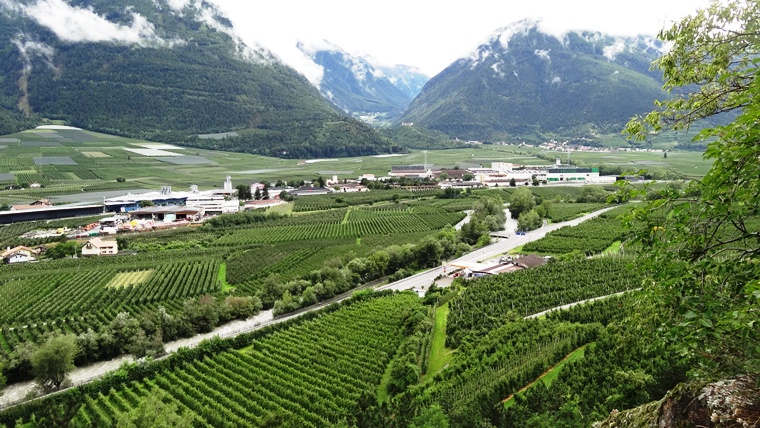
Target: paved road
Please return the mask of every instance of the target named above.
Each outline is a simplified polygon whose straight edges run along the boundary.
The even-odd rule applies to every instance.
[[[225,338],[259,329],[271,324],[282,322],[299,316],[304,313],[322,308],[329,303],[347,298],[351,292],[332,300],[275,319],[271,310],[263,311],[256,316],[245,320],[231,322],[215,329],[211,332],[184,339],[166,343],[165,348],[168,353],[174,352],[181,347],[195,347],[203,340],[216,336]],[[566,225],[577,225],[612,208],[605,208],[577,219],[565,222],[548,225],[522,236],[512,235],[507,239],[500,239],[490,245],[470,253],[455,260],[460,261],[475,262],[487,260],[500,255],[516,247],[541,238],[551,231]],[[74,386],[81,385],[118,369],[123,363],[135,361],[131,355],[125,355],[110,361],[100,362],[86,367],[78,368],[71,372],[69,376]],[[421,294],[439,275],[443,274],[443,267],[437,267],[393,283],[375,288],[380,291],[390,289],[399,291],[413,289]],[[34,386],[34,382],[24,382],[10,385],[3,390],[0,399],[0,409],[22,401]],[[516,221],[512,220],[507,212],[506,231],[513,231],[516,227]]]
[[[512,233],[508,239],[497,238],[496,242],[451,261],[448,263],[461,262],[482,262],[501,255],[512,249],[543,237],[548,233],[564,226],[577,225],[585,221],[613,208],[609,207],[586,215],[574,220],[546,225],[538,229],[519,236]],[[376,288],[380,290],[390,289],[399,291],[413,289],[421,293],[432,284],[436,277],[444,274],[444,267],[440,266],[417,274],[393,283]],[[516,221],[508,219],[506,231],[513,231],[516,226]]]

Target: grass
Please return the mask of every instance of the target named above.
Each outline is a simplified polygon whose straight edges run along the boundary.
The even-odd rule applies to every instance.
[[[139,285],[146,281],[153,273],[153,269],[124,272],[117,273],[106,285],[107,288],[118,288]]]
[[[173,190],[186,190],[194,183],[202,189],[218,188],[228,175],[232,177],[234,184],[257,182],[263,180],[310,180],[319,175],[337,175],[341,178],[355,178],[362,174],[385,176],[393,165],[423,164],[426,156],[420,151],[413,151],[402,156],[381,158],[370,156],[338,159],[328,163],[301,164],[295,159],[281,159],[256,155],[187,148],[175,151],[190,156],[201,156],[215,163],[204,165],[177,165],[165,163],[153,157],[127,152],[124,148],[141,148],[145,141],[85,131],[90,137],[81,142],[74,141],[48,147],[24,145],[20,143],[4,143],[3,158],[0,162],[0,173],[14,173],[19,184],[50,174],[54,179],[42,189],[0,190],[0,203],[18,203],[45,197],[76,194],[81,198],[76,202],[93,202],[102,200],[102,196],[87,195],[86,186],[101,186],[116,182],[116,178],[121,177],[127,179],[128,188],[116,186],[124,193],[128,190],[157,190],[162,186],[173,186]],[[507,146],[484,146],[479,148],[428,150],[427,164],[442,168],[458,166],[464,168],[500,162],[509,162],[527,165],[544,165],[552,163],[536,157],[533,154],[549,154],[538,148],[522,147],[518,149]],[[701,159],[701,152],[670,152],[665,159],[661,153],[634,152],[572,153],[573,159],[605,162],[645,169],[669,168],[690,176],[703,176],[711,164]],[[72,167],[51,165],[44,169],[34,165],[32,159],[45,156],[68,157],[78,163],[73,168],[90,171],[101,180],[84,180],[71,175],[65,179]],[[31,130],[8,136],[24,142],[41,141],[40,137]],[[289,205],[279,208],[286,212],[293,208]],[[23,171],[27,171],[28,177],[20,176]],[[49,139],[52,145],[57,139]]]
[[[539,381],[542,381],[546,386],[550,386],[553,381],[556,380],[560,372],[565,365],[571,362],[577,361],[583,358],[585,354],[586,345],[577,349],[568,355],[557,364],[544,373],[535,380],[524,387],[514,394],[506,398],[503,402],[505,408],[508,408],[515,404],[514,395],[520,395]]]
[[[218,274],[218,280],[221,286],[221,291],[224,293],[228,292],[234,289],[235,287],[226,281],[226,262],[222,262],[219,267]]]
[[[441,370],[446,367],[453,357],[454,350],[445,347],[446,335],[446,325],[449,312],[449,305],[448,302],[436,309],[435,318],[435,323],[432,340],[430,355],[426,372],[422,379],[423,382],[431,378]]]
[[[391,372],[393,363],[395,360],[395,355],[394,358],[390,360],[386,367],[385,371],[378,386],[377,391],[378,404],[388,401],[390,397],[387,389],[387,385],[391,378]]]
[[[609,255],[618,254],[620,251],[622,247],[622,242],[620,241],[615,241],[610,246],[602,252],[602,255]]]

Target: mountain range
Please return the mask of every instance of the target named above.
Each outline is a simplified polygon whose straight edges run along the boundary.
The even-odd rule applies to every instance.
[[[429,78],[419,70],[413,67],[400,65],[394,66],[382,66],[371,58],[350,54],[339,47],[328,42],[324,41],[318,44],[299,43],[298,48],[319,66],[323,69],[323,76],[319,84],[320,92],[329,100],[345,112],[368,122],[377,124],[388,123],[398,119],[422,88]]]
[[[523,20],[497,30],[468,56],[459,59],[429,81],[398,122],[406,122],[440,131],[457,138],[490,141],[508,140],[541,141],[553,136],[592,136],[599,133],[619,132],[631,116],[652,110],[654,100],[666,97],[660,74],[649,70],[651,62],[662,54],[664,48],[655,38],[641,36],[625,38],[615,37],[595,32],[569,32],[559,36],[541,31],[539,20]]]
[[[344,114],[328,103],[306,79],[263,47],[244,43],[235,34],[230,22],[207,2],[178,2],[170,0],[0,0],[0,135],[20,130],[39,118],[61,120],[71,125],[114,134],[205,147],[290,157],[341,156],[387,153],[400,150],[395,144],[365,124]],[[221,140],[199,139],[193,135],[236,131],[237,136]]]
[[[320,81],[310,81],[263,46],[241,41],[231,23],[212,5],[203,1],[149,0],[0,0],[0,134],[15,132],[48,119],[102,132],[205,148],[250,152],[285,157],[347,156],[399,152],[405,147],[428,148],[456,146],[456,139],[490,141],[540,141],[560,137],[585,137],[619,131],[631,116],[651,110],[654,100],[666,97],[659,72],[649,70],[651,62],[663,53],[663,46],[652,37],[615,37],[595,32],[570,32],[558,35],[542,31],[540,21],[524,20],[497,30],[466,57],[460,58],[431,79],[411,66],[385,66],[368,56],[350,54],[329,42],[299,44],[299,49],[323,71]],[[361,121],[380,126],[405,123],[418,128],[378,132]],[[227,138],[205,140],[197,135],[219,133]]]

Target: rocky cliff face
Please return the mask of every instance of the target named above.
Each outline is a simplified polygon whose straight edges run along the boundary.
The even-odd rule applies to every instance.
[[[650,403],[640,407],[622,412],[614,412],[607,420],[593,424],[593,428],[672,428],[702,427],[749,428],[760,427],[760,389],[756,380],[748,377],[740,377],[707,384],[701,383],[682,384],[670,392],[661,401]]]

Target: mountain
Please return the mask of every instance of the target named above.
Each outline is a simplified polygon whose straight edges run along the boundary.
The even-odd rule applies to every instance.
[[[43,118],[62,120],[71,125],[108,133],[195,146],[291,157],[338,156],[383,153],[398,149],[390,141],[359,121],[346,116],[324,100],[307,80],[263,47],[247,45],[238,38],[230,22],[213,6],[203,1],[173,0],[0,0],[0,111],[1,131],[7,132],[23,126],[25,121]],[[219,140],[201,140],[196,134],[221,133],[235,130],[238,136]]]
[[[490,141],[513,139],[540,140],[549,136],[592,136],[598,133],[618,132],[631,116],[652,110],[654,100],[666,97],[660,76],[649,70],[650,62],[661,55],[662,45],[653,38],[645,37],[620,38],[594,32],[569,32],[557,37],[540,30],[540,21],[524,20],[498,30],[467,57],[458,60],[430,80],[399,121],[438,130],[457,138]]]
[[[299,43],[298,48],[324,70],[319,89],[323,96],[345,112],[369,122],[382,123],[398,119],[427,80],[427,76],[412,67],[404,66],[383,67],[372,63],[370,58],[350,54],[339,47],[324,40],[322,43]]]
[[[382,72],[386,79],[390,81],[393,85],[399,89],[411,100],[415,98],[421,91],[425,84],[430,80],[429,76],[422,72],[419,68],[405,65],[395,65],[389,66],[378,63],[373,57],[365,56],[363,58],[377,69]]]

